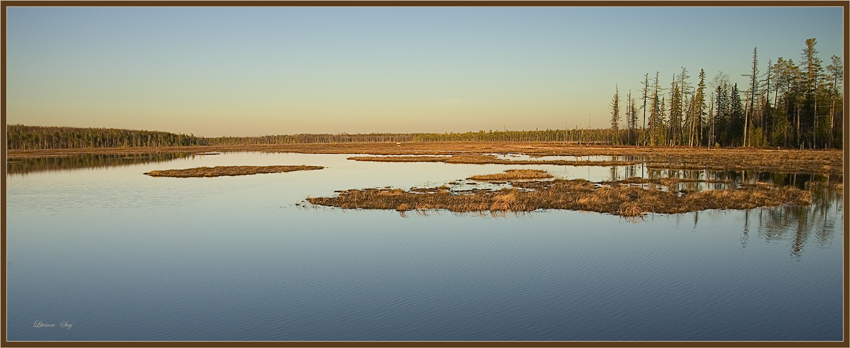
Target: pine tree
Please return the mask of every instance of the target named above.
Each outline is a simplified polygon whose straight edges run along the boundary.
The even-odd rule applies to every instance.
[[[837,147],[841,146],[841,137],[836,138],[835,118],[836,114],[836,103],[842,100],[841,91],[839,88],[840,83],[843,82],[843,66],[841,57],[834,55],[831,58],[832,64],[826,67],[826,69],[833,81],[832,82],[830,94],[830,103],[831,103],[829,115],[830,119],[830,134],[833,146]]]
[[[637,140],[635,136],[636,135],[637,121],[637,110],[635,107],[635,101],[632,97],[632,90],[629,90],[627,106],[626,107],[626,116],[629,127],[629,145],[635,145]]]
[[[657,145],[657,127],[658,129],[661,107],[662,105],[659,99],[659,86],[658,88],[659,73],[657,72],[655,77],[651,99],[651,103],[649,123],[649,143],[653,146]]]
[[[690,86],[686,81],[690,78],[685,67],[681,67],[682,71],[679,76],[678,97],[678,108],[676,111],[677,115],[676,122],[676,131],[675,144],[684,144],[685,138],[685,133],[687,121],[690,117],[689,99],[688,101]],[[673,111],[671,110],[671,116]]]
[[[618,86],[615,86],[615,93],[613,97],[611,105],[612,109],[611,125],[611,129],[613,133],[611,140],[612,144],[618,144],[619,133],[620,111],[618,90]]]
[[[671,101],[670,99],[669,119],[668,140],[670,141],[670,145],[679,145],[681,137],[681,119],[682,121],[681,112],[681,94],[680,85],[676,83],[676,77],[674,74],[670,92]]]
[[[748,100],[745,112],[743,130],[743,146],[748,146],[747,137],[749,130],[750,119],[754,113],[755,96],[757,92],[758,86],[757,78],[758,70],[757,66],[758,62],[757,57],[757,47],[755,47],[753,51],[753,61],[751,74],[746,74],[742,76],[750,76],[751,80],[749,89]]]
[[[702,139],[704,110],[704,92],[705,84],[704,82],[705,74],[702,68],[699,75],[699,82],[694,96],[692,99],[691,107],[689,112],[690,126],[689,146],[693,146],[695,144],[699,145]]]
[[[666,119],[665,106],[666,104],[665,99],[662,95],[662,99],[659,104],[659,108],[657,116],[655,120],[656,121],[655,128],[657,132],[656,137],[657,138],[656,143],[659,144],[666,144],[667,142],[666,136],[667,132],[666,129],[670,127],[665,127],[667,124]]]
[[[735,146],[743,146],[743,140],[745,128],[745,111],[742,105],[737,84],[733,84],[730,95],[729,114],[730,121],[729,128],[730,145]]]
[[[771,83],[773,81],[774,74],[772,60],[768,60],[768,70],[765,77],[766,83],[764,90],[765,96],[761,98],[760,105],[763,105],[762,111],[757,115],[759,116],[756,121],[756,126],[760,126],[764,131],[765,138],[770,139],[772,138],[773,126],[773,106],[770,101]]]
[[[712,83],[715,87],[715,100],[713,120],[714,130],[714,142],[721,145],[726,146],[729,144],[729,84],[728,76],[721,72],[715,76]]]
[[[648,93],[649,89],[648,78],[648,74],[649,73],[645,74],[645,79],[642,83],[643,87],[642,89],[643,93],[643,104],[642,108],[643,112],[643,124],[641,130],[641,134],[644,139],[642,145],[646,145],[646,112]]]
[[[802,56],[805,62],[805,73],[803,76],[804,80],[803,85],[804,89],[805,103],[803,116],[803,129],[805,134],[806,127],[810,125],[811,143],[812,147],[817,147],[817,124],[818,120],[817,107],[817,94],[819,77],[821,73],[821,61],[817,56],[817,51],[814,47],[817,42],[815,38],[810,38],[805,41],[806,46],[803,50]]]

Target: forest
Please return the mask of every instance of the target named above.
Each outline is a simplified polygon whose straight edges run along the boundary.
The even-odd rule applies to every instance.
[[[749,85],[740,87],[732,83],[728,75],[719,73],[707,82],[704,69],[700,69],[697,85],[692,84],[686,68],[682,67],[681,73],[673,75],[669,84],[663,83],[658,72],[651,80],[649,72],[643,76],[642,89],[634,96],[630,90],[622,101],[617,86],[611,102],[610,129],[563,129],[429,133],[309,134],[255,136],[251,137],[205,137],[156,131],[96,128],[54,127],[6,125],[7,149],[14,150],[85,148],[159,147],[176,146],[380,142],[437,142],[456,141],[561,142],[580,145],[600,144],[650,146],[763,147],[806,148],[843,148],[843,65],[841,57],[833,55],[826,67],[817,54],[815,38],[806,39],[799,63],[780,57],[763,67],[759,66],[757,47],[753,49],[752,69],[745,74]],[[626,128],[619,127],[625,121]]]
[[[191,135],[178,134],[156,131],[97,128],[51,127],[16,125],[7,125],[6,133],[7,149],[14,150],[85,148],[141,147],[178,146],[206,145],[205,139]]]
[[[210,145],[244,145],[267,144],[383,142],[432,142],[455,141],[509,141],[522,142],[545,141],[563,141],[579,144],[597,144],[610,142],[610,131],[605,129],[544,130],[524,131],[486,131],[455,133],[379,133],[357,134],[314,134],[272,135],[252,137],[204,137],[155,131],[94,128],[52,127],[17,125],[7,125],[7,148],[12,150],[95,148],[156,147]]]
[[[757,46],[753,50],[752,69],[746,73],[749,85],[740,87],[731,83],[728,75],[719,72],[711,81],[707,81],[704,70],[700,70],[696,87],[689,83],[688,70],[683,67],[680,74],[674,74],[669,85],[662,84],[658,72],[651,80],[648,72],[644,77],[639,95],[632,96],[630,91],[622,103],[617,86],[611,102],[611,127],[609,131],[610,142],[615,144],[691,146],[735,146],[805,148],[843,148],[843,65],[841,57],[833,55],[826,67],[817,54],[815,38],[806,39],[799,63],[780,57],[760,69]],[[620,108],[625,102],[623,116],[627,125],[625,133],[620,130]]]

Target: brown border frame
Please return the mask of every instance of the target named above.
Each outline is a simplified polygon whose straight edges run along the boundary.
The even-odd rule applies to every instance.
[[[0,181],[3,198],[0,202],[0,236],[2,240],[0,290],[0,312],[0,346],[19,347],[202,347],[428,347],[437,346],[470,347],[683,347],[848,347],[847,327],[850,322],[850,303],[848,299],[848,282],[850,271],[847,260],[850,240],[846,234],[849,225],[846,214],[843,223],[844,230],[843,319],[844,333],[842,341],[7,341],[6,282],[7,221],[6,210],[6,174],[7,144],[4,130],[0,147],[0,156],[4,160]],[[850,15],[850,1],[727,1],[661,1],[657,0],[641,1],[598,1],[484,0],[434,1],[420,0],[402,1],[396,0],[310,1],[306,0],[284,1],[185,0],[171,1],[156,0],[148,1],[133,0],[127,1],[94,1],[90,0],[52,1],[14,0],[0,2],[0,17],[3,25],[0,40],[2,51],[0,73],[0,120],[6,128],[6,62],[6,10],[8,6],[51,7],[77,7],[84,6],[99,7],[114,6],[157,7],[190,6],[194,7],[209,6],[249,7],[268,6],[302,7],[306,6],[363,7],[378,6],[409,7],[413,6],[442,7],[466,6],[525,7],[551,6],[556,7],[581,6],[610,7],[637,6],[642,7],[665,6],[688,7],[740,7],[744,6],[767,7],[842,7],[844,22],[844,123],[844,173],[850,169],[850,157],[848,153],[850,125],[846,120],[850,106],[846,102],[847,93],[850,89],[847,84],[848,30],[848,19]],[[843,197],[845,208],[850,200],[845,193]]]

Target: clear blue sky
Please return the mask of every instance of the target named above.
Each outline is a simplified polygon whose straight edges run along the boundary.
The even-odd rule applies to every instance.
[[[636,96],[645,73],[660,73],[662,85],[669,85],[673,74],[686,67],[694,85],[701,67],[709,80],[722,71],[746,90],[746,78],[739,76],[750,71],[753,47],[758,47],[760,69],[765,72],[768,60],[782,57],[799,62],[805,39],[815,37],[820,58],[827,64],[831,55],[843,56],[843,24],[841,7],[414,7],[7,7],[7,124],[124,128],[171,131],[205,136],[361,132],[429,132],[588,127],[607,127],[615,84],[624,98],[629,89]]]

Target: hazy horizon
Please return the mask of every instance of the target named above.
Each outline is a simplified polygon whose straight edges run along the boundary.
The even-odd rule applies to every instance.
[[[706,71],[706,83],[722,71],[745,91],[754,47],[758,48],[760,74],[779,56],[799,62],[805,39],[816,37],[818,54],[825,66],[833,54],[844,58],[842,7],[294,7],[7,7],[7,124],[154,130],[208,137],[320,133],[429,133],[609,127],[610,101],[617,86],[622,101],[630,89],[636,100],[644,74],[659,72],[662,87],[685,67],[694,86],[701,68]]]

